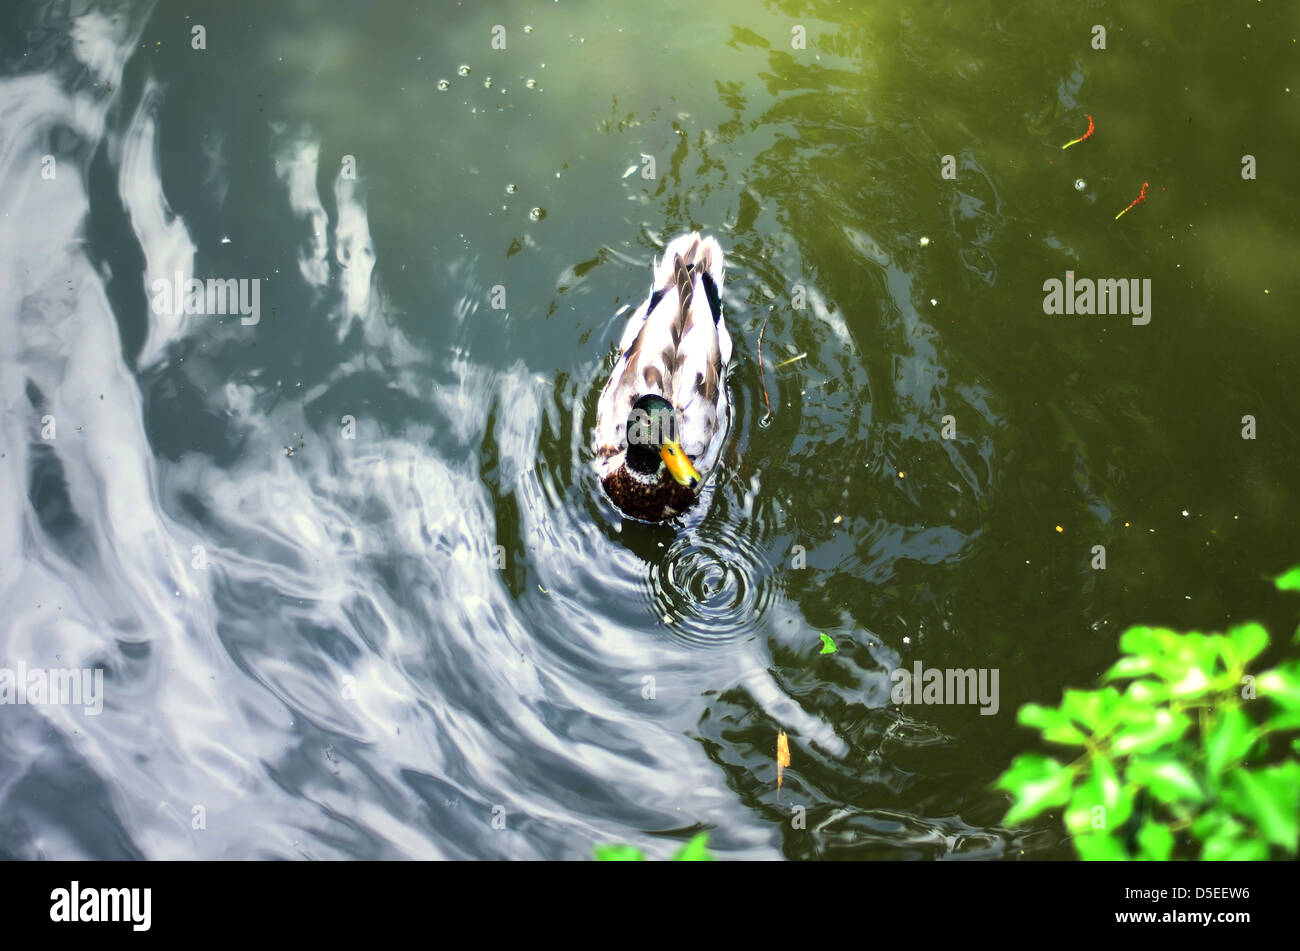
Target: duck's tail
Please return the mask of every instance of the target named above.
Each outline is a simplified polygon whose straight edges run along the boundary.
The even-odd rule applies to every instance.
[[[689,268],[697,266],[710,274],[718,290],[722,288],[725,260],[721,245],[711,236],[702,237],[697,231],[674,238],[667,246],[663,257],[655,267],[654,288],[664,289],[671,285],[674,279],[676,257],[680,256],[683,264]]]

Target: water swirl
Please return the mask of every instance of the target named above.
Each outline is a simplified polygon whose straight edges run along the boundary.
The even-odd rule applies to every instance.
[[[665,551],[663,558],[652,564],[646,581],[654,611],[673,635],[693,645],[708,646],[734,641],[754,633],[776,597],[772,560],[741,527],[727,522],[708,520],[694,530],[677,537]]]

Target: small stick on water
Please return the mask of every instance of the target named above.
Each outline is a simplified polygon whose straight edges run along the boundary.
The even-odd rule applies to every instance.
[[[1081,137],[1071,140],[1061,147],[1063,151],[1076,144],[1078,144],[1088,139],[1094,134],[1095,128],[1092,115],[1088,115],[1088,129]]]
[[[1149,183],[1145,181],[1142,185],[1139,196],[1118,214],[1114,217],[1116,221],[1127,212],[1138,204],[1146,200]]]
[[[775,368],[781,368],[805,358],[806,358],[807,354],[805,351],[796,356],[786,360],[781,363],[777,364]]]
[[[766,387],[762,353],[762,342],[766,327],[774,306],[769,308],[768,314],[765,317],[760,333],[758,341],[758,354],[760,373],[760,379],[767,412],[761,423],[765,425],[769,422],[772,416],[768,394]]]

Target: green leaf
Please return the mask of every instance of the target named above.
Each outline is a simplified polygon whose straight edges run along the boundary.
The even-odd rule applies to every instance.
[[[1119,669],[1140,670],[1164,681],[1169,681],[1186,669],[1186,663],[1178,658],[1179,651],[1187,651],[1186,639],[1189,635],[1183,635],[1168,629],[1137,626],[1125,630],[1120,636],[1120,648],[1123,653],[1143,660],[1137,661],[1130,660],[1128,666]]]
[[[1206,796],[1199,783],[1185,764],[1174,758],[1148,759],[1131,760],[1125,772],[1126,780],[1142,785],[1159,801],[1166,804],[1181,802],[1205,802]]]
[[[1231,629],[1227,632],[1227,637],[1235,651],[1235,659],[1240,666],[1244,666],[1261,653],[1269,645],[1269,637],[1267,632],[1260,624],[1251,622]]]
[[[1176,697],[1191,699],[1206,693],[1214,686],[1220,651],[1219,645],[1215,639],[1197,632],[1188,632],[1180,636],[1170,657],[1165,679],[1169,682],[1171,694]]]
[[[1265,696],[1286,710],[1300,710],[1300,661],[1291,661],[1278,667],[1262,672],[1256,679],[1257,692],[1259,696]]]
[[[1265,732],[1285,732],[1300,729],[1300,709],[1289,711],[1274,711],[1265,722],[1263,728]]]
[[[1113,836],[1106,832],[1093,832],[1075,836],[1074,844],[1081,859],[1088,861],[1127,861],[1130,857],[1120,841]]]
[[[1136,704],[1151,707],[1161,704],[1169,700],[1170,694],[1167,684],[1157,680],[1149,679],[1141,679],[1130,682],[1125,694],[1126,699]]]
[[[1207,839],[1202,848],[1201,859],[1208,861],[1256,861],[1265,860],[1269,857],[1267,843],[1259,839],[1246,839],[1220,835]]]
[[[645,857],[642,851],[632,846],[614,844],[616,845],[596,845],[594,850],[596,861],[644,861]]]
[[[1055,760],[1036,754],[1020,754],[1013,761],[1010,767],[996,782],[996,786],[1010,792],[1016,799],[1007,814],[1005,822],[1011,826],[1033,817],[1046,810],[1063,804],[1069,800],[1074,773]]]
[[[1127,629],[1121,634],[1119,643],[1121,651],[1127,654],[1156,656],[1165,653],[1178,635],[1174,632],[1167,629],[1135,626]]]
[[[1086,780],[1075,789],[1073,798],[1064,814],[1065,825],[1076,836],[1099,831],[1113,831],[1122,826],[1132,814],[1135,791],[1132,787],[1122,787],[1113,764],[1103,756],[1092,759],[1091,769]]]
[[[1215,805],[1208,811],[1196,817],[1192,822],[1191,831],[1196,838],[1202,841],[1201,860],[1234,860],[1268,858],[1268,846],[1263,840],[1246,838],[1247,828],[1221,805]]]
[[[714,857],[707,851],[708,833],[702,832],[693,837],[680,851],[673,856],[673,861],[712,861]]]
[[[1062,817],[1066,827],[1075,838],[1098,832],[1104,832],[1111,827],[1105,820],[1105,807],[1101,800],[1101,791],[1089,780],[1074,789],[1073,797],[1065,809]],[[1102,818],[1102,829],[1094,828],[1094,818]]]
[[[1190,720],[1186,715],[1161,707],[1153,709],[1148,705],[1125,704],[1125,715],[1121,720],[1122,726],[1114,737],[1112,749],[1118,755],[1151,752],[1174,743],[1180,739],[1190,725]]]
[[[1204,840],[1222,835],[1233,837],[1238,837],[1245,827],[1221,806],[1216,803],[1207,811],[1202,813],[1194,818],[1190,829],[1197,839]]]
[[[1137,833],[1136,839],[1140,850],[1138,858],[1144,860],[1168,861],[1172,854],[1174,843],[1174,836],[1166,824],[1155,822],[1146,822]]]
[[[1294,774],[1290,775],[1281,767],[1253,772],[1245,769],[1235,770],[1228,780],[1237,797],[1238,811],[1254,821],[1268,841],[1294,854],[1300,834],[1300,820],[1296,814],[1300,803],[1300,786]]]
[[[1149,655],[1142,654],[1122,657],[1109,669],[1102,676],[1102,681],[1106,682],[1117,679],[1132,679],[1143,676],[1153,672],[1155,668],[1155,659]]]
[[[1229,707],[1220,711],[1204,740],[1207,766],[1212,781],[1218,780],[1226,770],[1238,764],[1247,753],[1255,739],[1253,724],[1240,707]]]
[[[837,649],[834,640],[824,633],[820,633],[820,637],[822,642],[822,647],[819,654],[829,654],[836,653]]]
[[[1060,711],[1069,718],[1099,737],[1108,734],[1112,719],[1111,715],[1119,700],[1119,693],[1114,687],[1108,687],[1101,690],[1091,691],[1068,689],[1064,691]]]
[[[1062,744],[1084,745],[1087,739],[1084,733],[1074,726],[1069,717],[1062,711],[1052,707],[1046,707],[1035,704],[1025,704],[1018,710],[1017,719],[1020,724],[1041,730],[1045,739]]]
[[[1300,566],[1297,566],[1275,579],[1275,584],[1278,590],[1285,591],[1300,591]]]
[[[1183,671],[1183,676],[1179,679],[1170,683],[1171,695],[1186,699],[1193,699],[1206,692],[1212,685],[1212,681],[1207,671],[1199,666],[1190,666]]]

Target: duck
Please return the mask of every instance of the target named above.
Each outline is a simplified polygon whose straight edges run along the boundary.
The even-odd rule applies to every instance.
[[[653,278],[648,298],[631,314],[619,344],[616,362],[598,401],[594,439],[595,467],[604,494],[624,516],[643,522],[662,523],[693,507],[717,466],[730,430],[732,413],[726,378],[733,347],[723,316],[721,300],[725,265],[724,251],[715,237],[692,232],[669,241],[661,261],[651,263]]]

